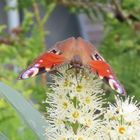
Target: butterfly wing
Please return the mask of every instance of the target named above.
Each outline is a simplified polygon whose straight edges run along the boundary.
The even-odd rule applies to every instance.
[[[36,76],[37,75],[42,73],[51,71],[51,69],[55,66],[59,65],[63,63],[65,59],[63,56],[64,55],[59,55],[48,52],[45,53],[35,60],[35,62],[24,71],[23,72],[20,76],[19,79],[25,79]]]
[[[106,61],[97,60],[93,60],[92,62],[91,60],[90,66],[93,72],[97,73],[97,74],[100,78],[105,80],[110,86],[111,88],[117,92],[122,95],[126,95],[125,89],[123,87],[117,79],[111,68],[108,63],[104,62]]]
[[[33,77],[42,73],[46,72],[50,72],[53,68],[58,66],[62,64],[66,61],[69,61],[72,57],[72,55],[68,55],[68,52],[72,52],[71,51],[75,42],[75,39],[73,38],[69,38],[69,39],[56,43],[52,49],[46,52],[36,59],[33,63],[33,64],[30,65],[26,70],[22,72],[19,78],[20,79],[26,79],[32,77]]]
[[[125,95],[126,95],[125,89],[123,87],[117,79],[111,68],[107,62],[105,60],[99,53],[93,45],[87,41],[83,40],[82,38],[78,38],[78,43],[81,48],[79,49],[84,51],[82,51],[83,55],[82,53],[81,58],[82,60],[84,65],[88,65],[93,72],[96,73],[97,73],[98,76],[109,84],[111,88],[120,94]],[[81,54],[80,52],[79,54]]]
[[[100,78],[105,80],[110,86],[110,87],[118,93],[122,95],[126,95],[125,89],[123,87],[117,79],[109,64],[102,58],[100,54],[96,51],[96,53],[92,55],[93,59],[90,63],[90,64],[92,71],[97,73]]]

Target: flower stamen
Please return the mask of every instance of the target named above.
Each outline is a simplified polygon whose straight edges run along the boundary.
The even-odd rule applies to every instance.
[[[78,111],[76,111],[72,113],[73,118],[77,119],[77,117],[78,119],[80,115]]]
[[[118,132],[121,134],[123,134],[127,131],[126,130],[125,128],[121,126],[121,127],[118,128]]]
[[[76,91],[79,92],[81,92],[83,88],[83,86],[81,85],[77,85],[76,87]]]

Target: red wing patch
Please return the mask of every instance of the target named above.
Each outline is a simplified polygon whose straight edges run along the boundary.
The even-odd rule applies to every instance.
[[[93,72],[98,74],[98,75],[101,79],[105,79],[112,89],[119,93],[120,94],[125,95],[126,97],[126,92],[122,85],[121,85],[113,73],[109,65],[109,63],[108,65],[105,61],[95,60],[96,61],[93,60],[90,64],[91,69]]]
[[[65,58],[61,55],[59,55],[51,53],[46,53],[41,56],[36,60],[35,61],[35,65],[39,67],[44,67],[46,69],[51,69],[52,66],[58,65],[64,62]]]
[[[93,61],[95,60],[93,60],[90,64],[91,68],[93,71],[94,72],[98,74],[100,78],[107,77],[112,77],[113,75],[112,71],[110,67],[106,62],[98,60]]]
[[[25,79],[36,76],[37,75],[43,73],[47,71],[48,72],[55,66],[57,66],[63,63],[65,59],[62,55],[61,55],[50,53],[46,52],[48,53],[46,53],[42,55],[38,58],[35,61],[31,66],[20,75],[19,79]]]

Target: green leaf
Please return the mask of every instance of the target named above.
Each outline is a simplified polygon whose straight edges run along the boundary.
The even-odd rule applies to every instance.
[[[9,140],[1,131],[0,133],[0,140]]]
[[[47,124],[45,118],[44,119],[42,114],[35,109],[33,107],[30,103],[25,100],[21,94],[4,84],[5,83],[0,82],[0,96],[4,97],[4,99],[6,99],[14,108],[18,113],[24,120],[29,126],[38,137],[40,140],[44,140],[45,138],[45,129],[47,128]]]

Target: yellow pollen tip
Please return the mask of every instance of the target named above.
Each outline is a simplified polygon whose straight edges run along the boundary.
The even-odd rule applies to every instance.
[[[68,103],[66,102],[63,103],[63,108],[66,109],[68,108]]]
[[[91,100],[90,97],[86,97],[85,99],[85,103],[88,104],[90,104]]]
[[[69,82],[66,78],[63,85],[65,87],[67,87],[69,84]]]
[[[116,118],[117,117],[113,116],[112,115],[111,120],[116,120]]]
[[[79,117],[79,113],[80,112],[76,111],[72,113],[73,118],[75,118],[75,119]]]
[[[124,134],[126,130],[125,129],[124,127],[120,127],[118,130],[120,134]]]
[[[83,88],[81,85],[78,85],[76,88],[77,93],[78,92],[81,92]]]
[[[91,126],[92,121],[89,119],[85,121],[85,126],[89,127],[90,126]]]
[[[85,140],[81,137],[80,137],[76,140]]]
[[[65,137],[61,138],[61,140],[67,140],[67,138],[63,138]]]

